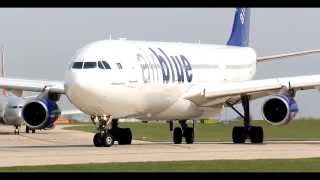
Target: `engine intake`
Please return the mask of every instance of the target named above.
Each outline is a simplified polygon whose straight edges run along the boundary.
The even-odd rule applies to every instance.
[[[25,104],[22,110],[22,116],[25,122],[30,128],[35,129],[42,129],[46,128],[51,127],[56,120],[60,116],[61,112],[56,102],[48,99],[36,99],[38,100],[33,100]]]
[[[289,123],[295,117],[298,112],[298,106],[295,100],[291,97],[283,95],[275,95],[270,98],[263,104],[262,109],[262,113],[264,118],[269,124],[274,125],[284,125]]]

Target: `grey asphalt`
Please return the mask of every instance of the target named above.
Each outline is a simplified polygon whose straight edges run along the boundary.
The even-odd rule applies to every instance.
[[[44,131],[40,131],[35,134],[26,134],[22,132],[18,135],[13,135],[13,127],[7,126],[0,126],[0,167],[40,165],[67,164],[92,163],[127,162],[165,161],[202,160],[235,159],[278,159],[316,157],[320,157],[320,141],[288,141],[266,142],[262,144],[255,145],[251,144],[233,144],[230,142],[220,142],[218,143],[212,142],[189,144],[181,144],[177,145],[169,142],[159,143],[154,143],[143,141],[135,141],[130,145],[115,145],[111,147],[94,147],[92,143],[93,134],[89,133],[70,130],[63,130],[61,125],[52,130]]]

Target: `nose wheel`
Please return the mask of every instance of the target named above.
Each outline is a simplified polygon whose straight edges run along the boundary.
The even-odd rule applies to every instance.
[[[114,140],[112,134],[108,133],[107,134],[101,133],[96,133],[93,139],[94,145],[97,147],[109,147],[113,145],[114,144]]]
[[[105,139],[104,134],[101,133],[97,133],[94,135],[93,142],[96,147],[101,147],[105,146],[106,142],[106,137]]]
[[[112,119],[111,117],[105,118],[98,117],[99,123],[98,127],[97,128],[97,132],[94,136],[93,138],[93,142],[96,147],[110,147],[115,143],[113,142],[117,141],[119,145],[127,145],[132,143],[132,133],[130,128],[119,128],[118,125],[118,119]]]

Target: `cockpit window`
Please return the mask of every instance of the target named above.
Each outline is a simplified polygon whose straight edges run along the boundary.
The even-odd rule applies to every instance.
[[[103,64],[106,69],[111,69],[110,65],[105,61],[102,61]]]
[[[101,69],[105,69],[105,68],[100,60],[99,62],[98,60],[98,67]]]
[[[120,63],[116,63],[119,69],[122,69],[122,65]]]
[[[82,69],[83,62],[74,62],[72,68],[75,69]]]
[[[97,66],[97,62],[84,62],[84,64],[83,68],[85,69],[96,68]]]

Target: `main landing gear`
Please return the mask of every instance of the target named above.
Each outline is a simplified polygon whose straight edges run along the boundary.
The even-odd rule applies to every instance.
[[[19,125],[15,125],[14,135],[15,133],[15,135],[19,135],[20,132],[19,128],[20,130],[20,126]]]
[[[131,144],[132,140],[132,133],[130,128],[119,128],[118,125],[118,119],[112,119],[111,115],[110,117],[105,116],[103,117],[97,117],[99,122],[97,126],[97,133],[94,135],[93,142],[96,147],[109,147],[113,145],[115,140],[116,141],[117,141],[119,145],[122,145]],[[96,117],[92,116],[91,119],[93,122]]]
[[[242,104],[244,111],[244,115],[241,114],[232,104],[228,103],[229,107],[230,107],[244,119],[244,126],[236,127],[233,128],[232,137],[234,143],[245,143],[246,139],[250,139],[251,141],[251,143],[263,143],[264,136],[263,132],[263,128],[259,126],[251,126],[250,123],[251,119],[250,114],[250,104],[249,106],[250,97],[246,95],[241,97]]]
[[[194,140],[194,121],[193,123],[193,127],[188,127],[186,120],[180,120],[179,123],[181,127],[178,127],[174,128],[173,133],[173,140],[174,144],[180,144],[182,143],[182,139],[184,136],[186,144],[193,144]],[[170,130],[172,126],[172,122],[170,122]]]
[[[31,129],[32,132],[33,133],[35,133],[35,129],[32,129],[30,127],[26,126],[26,133],[29,133]]]

